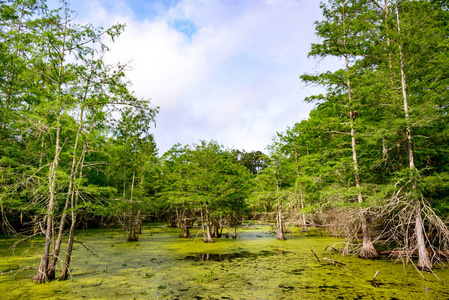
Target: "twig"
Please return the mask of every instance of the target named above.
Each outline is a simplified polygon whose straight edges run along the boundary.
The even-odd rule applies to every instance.
[[[374,281],[379,273],[379,271],[377,270],[373,278],[373,282]]]
[[[202,230],[204,228],[200,228],[194,239],[194,242],[196,240],[199,234]]]
[[[1,271],[0,273],[0,277],[2,275],[4,275],[17,272],[21,272],[31,269],[36,269],[30,266],[29,267],[25,267],[13,270],[7,271],[9,272],[5,272]]]
[[[90,252],[90,253],[99,258],[99,255],[94,251],[83,243],[79,241],[75,240],[73,241],[80,244],[84,247],[84,248]]]
[[[252,230],[256,225],[258,225],[259,222],[256,222],[250,229]]]
[[[329,245],[327,245],[327,247],[325,249],[326,252],[327,248],[329,248],[333,249],[333,250],[338,252],[339,251],[335,248]]]
[[[319,258],[313,250],[311,248],[311,251],[316,258],[317,260],[321,260]]]
[[[249,221],[248,220],[248,224],[242,229],[244,230],[248,227],[250,223],[256,216],[255,214],[252,219]],[[258,223],[257,221],[256,225]]]

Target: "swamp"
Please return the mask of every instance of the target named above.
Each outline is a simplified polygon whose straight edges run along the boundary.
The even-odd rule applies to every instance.
[[[39,238],[20,243],[13,251],[11,247],[17,239],[1,236],[0,241],[0,268],[2,272],[27,267],[31,269],[0,277],[0,287],[3,299],[186,299],[445,299],[449,298],[449,269],[434,268],[435,275],[424,272],[424,279],[410,264],[394,263],[388,259],[368,260],[336,253],[328,245],[338,247],[344,240],[327,236],[321,229],[312,229],[307,233],[302,233],[296,227],[283,241],[275,239],[269,225],[261,225],[253,228],[241,229],[236,239],[218,238],[215,243],[203,243],[201,238],[180,239],[180,229],[168,228],[165,223],[146,223],[143,227],[139,242],[126,242],[126,237],[122,229],[91,229],[79,232],[74,247],[71,280],[50,282],[45,284],[35,284],[30,279],[39,265],[38,251],[44,240]],[[338,261],[343,264],[322,260],[324,257]],[[312,249],[321,260],[316,259],[311,251]],[[372,279],[378,270],[377,278]]]
[[[394,299],[449,299],[449,4],[446,0],[207,1],[203,1],[111,0],[88,1],[0,0],[0,299],[8,299]],[[105,14],[106,24],[100,23],[91,2],[107,11],[117,2],[148,14],[140,20],[123,18]],[[143,57],[153,59],[157,66],[141,65],[138,58],[119,58],[117,51],[125,42],[127,54],[138,48]],[[179,47],[178,51],[155,50],[168,36]],[[226,76],[212,69],[193,75],[195,67],[214,68],[220,66],[226,69]],[[290,98],[308,105],[304,112],[285,102]],[[211,17],[203,23],[186,18],[191,14]],[[222,53],[231,41],[240,41],[231,54]],[[298,56],[314,59],[316,67],[297,61]],[[230,61],[251,69],[253,75],[230,65]],[[219,27],[215,22],[225,11],[230,14]],[[293,23],[281,29],[278,25],[286,20],[287,11]],[[309,15],[316,11],[307,26],[300,14]],[[235,89],[224,86],[229,79],[235,80]],[[284,46],[277,42],[281,34],[287,34]],[[315,37],[308,42],[301,37],[308,32]],[[153,25],[163,32],[149,36]],[[298,95],[298,83],[309,91]],[[83,18],[86,8],[95,18]],[[265,59],[264,53],[273,53],[273,59]],[[165,2],[165,12],[155,8]],[[290,70],[283,78],[277,71]],[[196,96],[199,91],[205,92],[203,100]],[[221,27],[223,41],[217,43]],[[259,39],[272,34],[263,44]],[[126,42],[134,35],[134,43]],[[172,12],[179,12],[179,21]]]

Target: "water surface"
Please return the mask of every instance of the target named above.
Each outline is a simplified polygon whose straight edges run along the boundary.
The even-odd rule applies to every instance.
[[[339,243],[340,239],[324,236],[318,230],[304,235],[296,230],[288,236],[286,241],[278,241],[269,231],[269,225],[240,231],[237,239],[218,238],[214,244],[204,244],[200,235],[197,239],[181,239],[179,229],[166,228],[164,224],[146,224],[138,242],[126,242],[126,235],[120,228],[82,231],[77,233],[77,239],[89,248],[91,252],[79,243],[75,244],[72,271],[72,280],[51,282],[44,284],[34,284],[30,279],[35,275],[42,249],[43,239],[35,239],[21,243],[13,252],[10,247],[17,240],[0,236],[0,270],[6,271],[24,267],[34,268],[16,274],[0,276],[0,299],[195,299],[449,299],[449,269],[436,269],[435,272],[442,282],[438,281],[435,276],[425,273],[425,280],[409,265],[404,267],[401,263],[395,263],[390,260],[364,260],[331,252],[327,246]],[[311,249],[321,258],[335,259],[345,265],[333,265],[326,261],[319,261],[313,256]],[[380,271],[376,281],[371,281],[376,271]],[[191,235],[196,235],[198,229],[193,229]]]

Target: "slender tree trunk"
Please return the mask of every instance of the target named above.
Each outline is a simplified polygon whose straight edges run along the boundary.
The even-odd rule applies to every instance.
[[[211,235],[210,217],[209,214],[208,207],[207,204],[205,208],[206,216],[206,221],[207,241],[205,242],[210,243],[214,243],[214,241]]]
[[[302,212],[302,217],[303,225],[302,232],[308,232],[308,229],[306,225],[306,221],[304,212]],[[302,190],[300,190],[301,204],[301,208],[303,211],[304,207],[304,202]]]
[[[304,207],[304,196],[301,188],[300,190],[301,209],[302,212],[301,212],[303,223],[302,233],[303,232],[308,232],[308,230],[306,224],[305,215],[303,211]],[[299,180],[300,176],[298,160],[298,156],[296,144],[294,144],[295,157],[296,169],[297,176],[298,180]],[[296,186],[295,188],[295,194],[297,193]],[[308,149],[307,151],[307,156],[308,154]],[[299,181],[298,183],[299,186]]]
[[[59,254],[61,246],[64,229],[67,217],[67,213],[70,201],[72,199],[73,185],[74,180],[76,176],[76,155],[78,148],[79,140],[83,126],[83,122],[84,106],[82,106],[80,114],[80,123],[77,130],[77,134],[75,140],[72,158],[71,170],[69,178],[69,184],[65,203],[60,222],[57,240],[56,240],[51,262],[50,261],[49,267],[48,276],[50,280],[54,279],[56,270],[56,264],[59,258]]]
[[[62,76],[64,68],[65,54],[66,49],[65,44],[67,33],[68,16],[66,14],[64,28],[62,29],[63,35],[62,47],[59,56],[59,65],[58,69],[56,94],[58,103],[60,102],[58,109],[56,120],[55,152],[54,158],[50,168],[49,183],[50,197],[46,217],[47,226],[46,233],[46,238],[44,248],[44,253],[37,274],[33,279],[36,283],[44,283],[51,279],[49,276],[52,273],[49,269],[50,249],[52,230],[54,226],[53,222],[55,209],[57,203],[56,186],[57,175],[59,164],[59,156],[62,149],[60,145],[61,121],[61,114],[65,104],[62,95],[62,88],[63,80]]]
[[[77,171],[74,174],[73,182],[74,186],[74,190],[71,194],[71,203],[70,201],[71,209],[71,224],[69,232],[68,242],[67,247],[66,256],[62,271],[59,277],[59,280],[66,280],[69,274],[69,269],[72,255],[76,224],[77,220],[77,209],[79,198],[79,188],[75,182]],[[85,156],[87,152],[87,143],[88,142],[84,141],[83,149],[80,158],[79,163],[79,167],[75,168],[75,170],[79,170],[79,178],[83,178],[83,169]]]
[[[413,182],[413,189],[416,190],[416,182],[414,176],[416,176],[414,172],[416,169],[414,161],[414,156],[412,144],[412,133],[409,118],[410,120],[407,93],[407,83],[405,71],[405,65],[404,61],[401,41],[398,42],[401,74],[401,86],[404,108],[404,113],[406,124],[406,133],[408,156],[409,169]],[[422,269],[432,270],[432,265],[426,249],[425,234],[425,229],[421,215],[421,206],[417,200],[415,204],[415,230],[416,244],[418,248],[419,259],[418,262],[418,267]],[[396,2],[396,11],[397,29],[399,36],[401,36],[401,32],[399,12],[398,7]]]
[[[133,196],[135,181],[135,170],[134,168],[133,173],[131,187],[129,205],[130,205],[127,223],[128,223],[128,242],[133,241],[138,241],[138,238],[136,234],[136,222],[133,211]]]
[[[57,122],[56,137],[55,156],[50,168],[49,183],[50,198],[49,201],[45,221],[46,219],[46,230],[45,234],[46,236],[45,240],[44,251],[38,271],[38,274],[32,279],[38,283],[43,283],[49,280],[48,273],[48,268],[50,256],[50,249],[51,239],[53,224],[52,224],[56,201],[56,182],[58,166],[59,162],[60,142],[60,118],[58,115]]]
[[[55,243],[54,242],[54,247],[53,251],[52,258],[49,264],[47,274],[48,280],[52,280],[55,278],[56,266],[57,262],[59,258],[59,254],[62,242],[63,233],[65,225],[68,207],[69,203],[69,199],[66,199],[65,205],[63,211],[59,225],[58,236]]]
[[[201,207],[200,206],[201,216],[202,223],[201,225],[202,227],[203,239],[206,244],[208,242],[207,237],[205,230],[205,220],[203,212],[203,208]]]
[[[404,62],[401,42],[399,42],[400,67],[401,73],[401,88],[403,100],[403,104],[406,123],[406,134],[408,154],[408,159],[410,171],[415,169],[413,150],[412,143],[412,136],[411,127],[409,123],[409,112],[407,94],[407,84],[405,70],[405,66]],[[396,5],[397,27],[399,35],[401,34],[399,14],[397,4]]]
[[[355,116],[352,105],[353,101],[353,97],[351,87],[350,72],[349,65],[348,56],[349,55],[345,54],[345,64],[347,76],[346,83],[348,91],[349,106],[350,130],[351,139],[352,155],[354,172],[356,188],[358,189],[357,200],[358,198],[358,203],[362,203],[363,201],[362,193],[360,189],[361,187],[360,177],[359,173],[358,160],[356,148],[356,134],[354,126]],[[374,247],[371,241],[369,234],[366,217],[363,213],[361,216],[361,225],[363,238],[362,247],[359,256],[363,258],[374,258],[378,256],[377,252]],[[343,44],[346,48],[346,39]]]
[[[66,280],[69,274],[69,270],[71,259],[73,248],[74,239],[76,223],[76,204],[78,201],[78,191],[77,193],[75,203],[74,205],[74,199],[73,201],[74,196],[72,193],[71,202],[71,210],[72,208],[71,217],[71,224],[69,232],[68,244],[67,247],[66,256],[61,273],[59,277],[59,280]]]

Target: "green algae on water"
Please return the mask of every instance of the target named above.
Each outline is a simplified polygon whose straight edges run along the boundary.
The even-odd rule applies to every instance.
[[[126,237],[121,229],[89,230],[77,233],[77,239],[90,248],[91,252],[78,243],[73,253],[72,280],[37,284],[30,282],[38,266],[43,239],[38,238],[19,244],[13,253],[10,248],[16,239],[0,237],[0,270],[13,270],[25,267],[35,267],[12,276],[6,275],[0,276],[0,287],[3,299],[161,299],[405,299],[449,299],[449,289],[444,282],[449,282],[449,269],[434,270],[442,282],[429,273],[424,280],[411,266],[404,266],[388,260],[366,260],[325,251],[326,247],[341,241],[335,238],[311,234],[301,234],[298,230],[288,236],[286,241],[278,241],[269,231],[269,226],[262,226],[256,229],[241,230],[237,239],[217,238],[213,244],[203,243],[202,238],[179,239],[179,230],[160,224],[146,224],[138,242],[126,242]],[[318,260],[311,254],[312,249],[318,256],[337,260],[345,264],[340,265]],[[379,274],[373,283],[372,279],[377,270]]]

